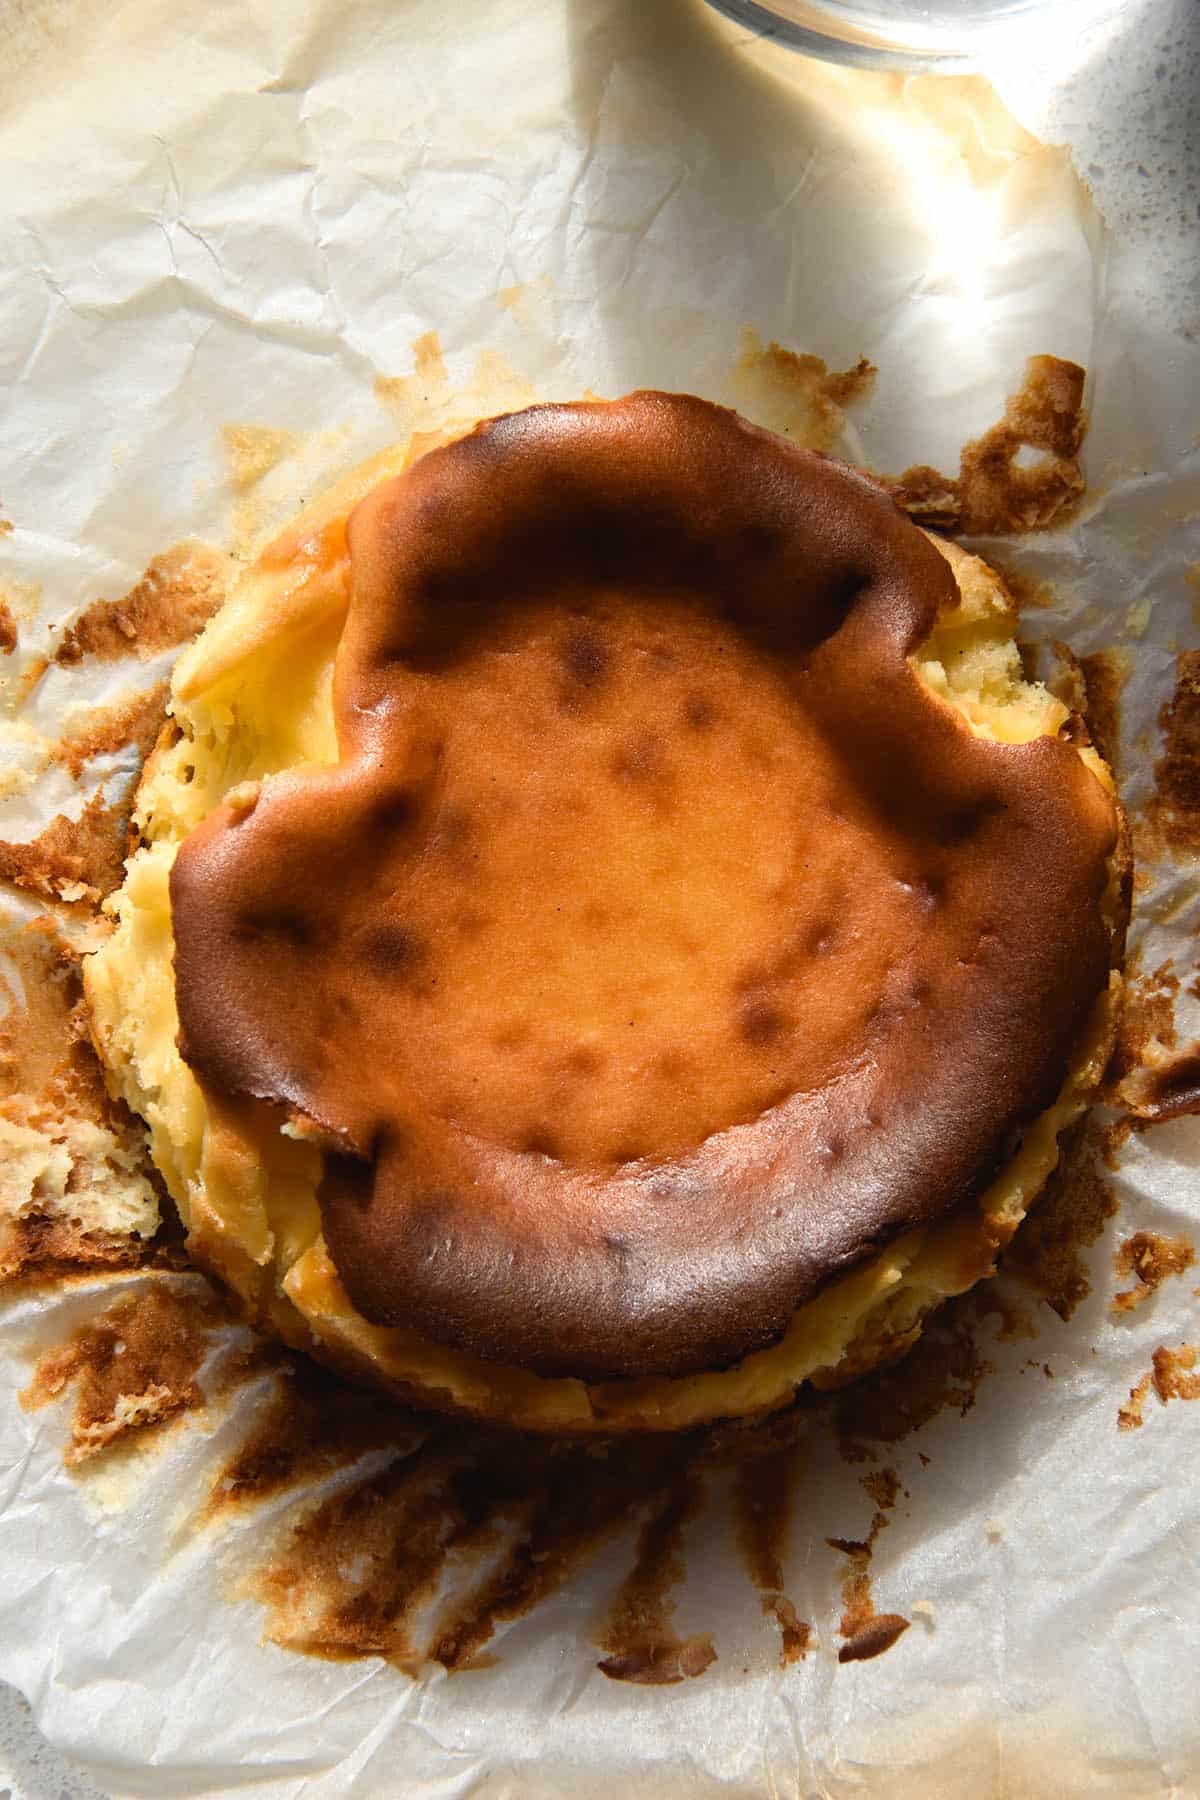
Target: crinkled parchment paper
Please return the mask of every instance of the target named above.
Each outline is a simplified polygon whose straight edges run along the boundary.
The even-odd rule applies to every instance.
[[[1195,343],[1121,302],[1098,219],[1066,156],[1028,138],[983,84],[849,75],[751,44],[692,0],[125,0],[26,0],[0,22],[1,647],[4,839],[35,843],[48,818],[117,805],[155,711],[138,703],[242,556],[321,482],[392,438],[540,398],[654,385],[693,389],[894,473],[923,464],[954,475],[962,445],[999,419],[1032,353],[1087,365],[1086,502],[1038,534],[981,543],[1014,575],[1029,639],[1070,641],[1131,807],[1139,863],[1132,1014],[1111,1103],[997,1288],[957,1308],[907,1369],[788,1424],[749,1468],[684,1443],[520,1466],[493,1441],[400,1420],[288,1372],[219,1316],[200,1279],[170,1262],[9,1286],[0,1308],[0,1674],[28,1694],[42,1730],[115,1795],[516,1795],[1187,1794],[1200,1791],[1197,1376],[1197,1119],[1190,1114],[1199,753],[1197,384]],[[5,1159],[5,1179],[84,1211],[90,1183],[119,1184],[130,1222],[151,1231],[155,1209],[126,1121],[93,1121],[37,1163],[37,1121]],[[54,857],[5,853],[15,912],[87,939],[93,869],[58,826],[56,901],[37,891]],[[65,1020],[71,979],[34,930],[49,981]],[[9,967],[12,1031],[36,1005]],[[151,560],[184,538],[213,545],[153,565]]]

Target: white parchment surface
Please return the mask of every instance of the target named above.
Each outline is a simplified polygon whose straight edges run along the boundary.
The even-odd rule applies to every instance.
[[[1197,342],[1122,303],[1102,226],[1065,154],[1037,147],[979,82],[903,81],[826,69],[756,43],[687,0],[12,0],[0,24],[0,509],[0,589],[23,610],[24,651],[100,594],[122,594],[156,551],[188,535],[227,545],[238,530],[221,427],[241,422],[296,434],[289,459],[260,486],[257,528],[398,432],[375,382],[413,370],[415,340],[436,331],[454,382],[484,371],[551,399],[655,385],[733,399],[742,327],[843,369],[866,355],[879,369],[874,395],[852,415],[846,449],[880,469],[956,465],[961,443],[998,418],[1029,354],[1051,352],[1089,367],[1091,501],[1080,521],[1005,552],[1055,589],[1058,606],[1026,617],[1031,634],[1128,652],[1121,767],[1131,805],[1145,800],[1177,650],[1193,645],[1200,483]],[[382,1663],[317,1663],[262,1644],[259,1607],[227,1597],[230,1550],[192,1522],[205,1471],[239,1422],[218,1407],[108,1484],[63,1472],[64,1417],[19,1409],[31,1348],[55,1342],[93,1304],[85,1287],[0,1308],[0,1675],[28,1694],[42,1730],[116,1796],[497,1796],[1200,1794],[1199,1405],[1148,1403],[1144,1428],[1119,1435],[1115,1411],[1159,1347],[1200,1340],[1194,1270],[1122,1320],[1110,1316],[1115,1243],[1136,1229],[1196,1235],[1200,1120],[1186,1119],[1130,1139],[1116,1183],[1121,1212],[1093,1254],[1093,1292],[1067,1324],[1040,1308],[1038,1342],[986,1346],[998,1368],[967,1418],[940,1417],[894,1453],[907,1492],[874,1558],[877,1603],[915,1621],[886,1657],[838,1666],[836,1559],[823,1539],[864,1533],[872,1511],[855,1471],[815,1453],[804,1475],[787,1567],[788,1590],[819,1639],[807,1660],[780,1670],[775,1633],[737,1572],[720,1492],[690,1533],[677,1622],[713,1630],[718,1659],[702,1678],[659,1690],[605,1681],[588,1634],[629,1542],[497,1640],[494,1668],[413,1682]],[[1137,945],[1162,893],[1179,902],[1152,951],[1189,978],[1200,911],[1193,868],[1172,864],[1139,898]],[[66,669],[39,684],[33,720],[48,726],[83,695],[84,674]]]

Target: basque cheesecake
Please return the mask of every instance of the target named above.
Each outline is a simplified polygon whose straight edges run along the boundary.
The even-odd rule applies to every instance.
[[[115,1092],[146,1120],[152,1156],[180,1212],[192,1253],[235,1291],[256,1323],[409,1402],[562,1432],[668,1429],[782,1407],[801,1384],[845,1381],[911,1345],[931,1307],[986,1274],[1058,1162],[1060,1135],[1087,1107],[1113,1041],[1124,918],[1120,819],[1111,776],[1068,707],[1024,675],[1008,594],[983,562],[915,527],[872,478],[693,397],[642,391],[617,402],[531,407],[431,449],[390,451],[350,476],[267,548],[175,671],[171,720],[140,782],[134,847],[106,941],[85,965],[94,1036]]]

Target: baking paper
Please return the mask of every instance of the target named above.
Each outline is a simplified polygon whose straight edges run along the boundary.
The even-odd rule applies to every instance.
[[[1073,359],[1089,369],[1088,499],[1078,516],[1032,538],[977,546],[1025,579],[1024,636],[1125,658],[1117,753],[1142,858],[1133,941],[1141,978],[1192,979],[1198,903],[1185,819],[1172,836],[1150,804],[1181,652],[1197,643],[1196,351],[1115,291],[1104,227],[1065,151],[1040,147],[980,79],[912,80],[837,71],[753,41],[691,0],[356,0],[133,0],[117,9],[71,0],[10,13],[0,80],[2,418],[0,585],[21,639],[7,682],[6,766],[34,765],[70,714],[162,676],[170,660],[56,667],[22,690],[20,676],[96,598],[127,593],[156,554],[185,538],[245,554],[328,478],[432,415],[649,386],[696,390],[811,440],[811,369],[771,354],[772,343],[841,371],[873,363],[874,389],[849,411],[839,447],[889,474],[923,463],[954,473],[962,445],[998,419],[1031,354]],[[1005,1303],[941,1356],[952,1403],[912,1435],[840,1446],[825,1412],[800,1433],[780,1587],[812,1638],[782,1667],[780,1620],[747,1576],[734,1474],[712,1473],[680,1540],[668,1618],[680,1644],[710,1643],[716,1660],[664,1687],[609,1679],[602,1638],[646,1521],[635,1508],[595,1556],[524,1617],[500,1622],[472,1671],[316,1660],[262,1640],[272,1610],[247,1583],[295,1493],[211,1523],[211,1483],[282,1379],[268,1368],[223,1389],[221,1369],[248,1344],[221,1330],[196,1378],[210,1402],[110,1458],[66,1468],[72,1399],[24,1410],[34,1360],[147,1281],[193,1293],[198,1276],[125,1273],[9,1293],[0,1313],[0,1674],[28,1694],[41,1729],[114,1795],[495,1796],[1189,1793],[1200,1789],[1198,1407],[1186,1404],[1187,1363],[1152,1361],[1200,1339],[1195,1268],[1114,1316],[1117,1247],[1140,1231],[1190,1243],[1197,1226],[1195,1118],[1132,1133],[1102,1179],[1118,1203],[1084,1260],[1089,1289],[1066,1320],[1010,1274]],[[856,1552],[879,1516],[868,1572],[874,1610],[909,1622],[886,1655],[839,1663]],[[11,783],[0,830],[14,840],[86,802],[59,762],[30,793]],[[115,792],[135,760],[120,750],[85,771]],[[327,1473],[332,1490],[383,1467],[390,1453]],[[1142,1379],[1141,1426],[1118,1425]]]

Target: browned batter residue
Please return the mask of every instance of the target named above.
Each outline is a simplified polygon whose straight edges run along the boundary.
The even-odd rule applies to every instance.
[[[762,1596],[763,1606],[775,1619],[780,1632],[780,1667],[785,1668],[805,1658],[813,1644],[813,1629],[810,1623],[801,1618],[793,1602],[783,1593]]]
[[[144,761],[160,732],[166,712],[170,683],[164,680],[148,689],[140,690],[111,706],[94,708],[88,713],[79,729],[61,738],[55,748],[55,756],[77,779],[92,758],[130,748],[136,749],[140,764]]]
[[[1192,1372],[1196,1368],[1198,1353],[1195,1346],[1183,1345],[1175,1352],[1161,1346],[1152,1353],[1154,1392],[1164,1406],[1172,1399],[1192,1400],[1200,1397],[1200,1376]]]
[[[384,1472],[358,1482],[316,1506],[251,1573],[247,1589],[268,1606],[266,1635],[282,1646],[336,1661],[376,1654],[415,1672],[426,1656],[415,1630],[417,1618],[436,1590],[450,1547],[466,1526],[451,1479],[470,1463],[470,1445],[449,1441],[453,1434],[433,1427],[425,1442],[406,1450]]]
[[[1100,650],[1079,659],[1086,693],[1084,713],[1092,741],[1110,767],[1117,769],[1120,763],[1121,696],[1128,673],[1128,662],[1116,651]]]
[[[82,1125],[104,1127],[117,1154],[136,1155],[142,1133],[123,1108],[110,1101],[87,1031],[77,957],[52,917],[44,915],[3,932],[0,945],[16,979],[12,987],[0,979],[0,1122],[43,1134],[51,1144],[61,1144]],[[71,1215],[69,1203],[49,1205],[35,1190],[25,1193],[17,1162],[0,1172],[0,1284],[22,1278],[39,1279],[95,1265],[110,1266],[137,1263],[145,1252],[141,1242],[125,1234],[84,1229]],[[102,1178],[94,1163],[81,1173],[76,1165],[67,1189]]]
[[[1168,1277],[1183,1275],[1196,1261],[1195,1250],[1190,1240],[1183,1236],[1171,1237],[1148,1231],[1140,1231],[1124,1241],[1113,1259],[1117,1277],[1135,1277],[1135,1286],[1115,1294],[1111,1309],[1115,1312],[1128,1312],[1140,1307]]]
[[[888,484],[899,504],[921,525],[951,534],[1018,534],[1062,524],[1076,510],[1086,488],[1079,457],[1087,426],[1083,402],[1085,369],[1073,363],[1045,354],[1028,360],[1022,387],[1008,399],[1002,420],[962,449],[958,477],[949,477],[928,466],[914,466]],[[1022,449],[1035,453],[1028,468],[1016,461]]]
[[[1127,1431],[1140,1428],[1144,1423],[1144,1404],[1152,1389],[1161,1405],[1166,1406],[1172,1399],[1189,1400],[1200,1399],[1200,1374],[1195,1373],[1198,1357],[1197,1347],[1183,1344],[1175,1352],[1161,1345],[1152,1354],[1152,1368],[1130,1391],[1129,1400],[1118,1410],[1118,1430]]]
[[[1098,1240],[1117,1207],[1116,1197],[1103,1172],[1100,1142],[1087,1135],[1077,1138],[1006,1253],[1004,1268],[1067,1321],[1090,1290],[1091,1284],[1083,1251]]]
[[[1060,598],[1054,587],[1048,580],[1018,566],[1012,559],[989,548],[986,560],[992,571],[1000,576],[1004,587],[1018,612],[1056,609],[1060,603]],[[1072,710],[1082,710],[1082,704],[1075,703]]]
[[[193,1287],[183,1291],[160,1280],[119,1301],[98,1318],[80,1327],[62,1346],[41,1356],[21,1402],[32,1411],[61,1396],[71,1386],[75,1400],[70,1441],[63,1457],[68,1466],[78,1466],[105,1451],[158,1428],[181,1413],[202,1406],[205,1399],[195,1378],[224,1315],[213,1295]]]
[[[783,1568],[796,1474],[796,1442],[822,1413],[835,1424],[845,1453],[859,1462],[951,1406],[965,1414],[989,1368],[973,1341],[978,1317],[965,1298],[948,1306],[904,1364],[758,1424],[610,1445],[564,1444],[414,1415],[270,1347],[236,1360],[222,1386],[275,1366],[276,1383],[246,1435],[213,1478],[201,1516],[212,1524],[290,1495],[298,1504],[250,1569],[244,1589],[266,1605],[266,1636],[283,1647],[335,1660],[380,1654],[410,1672],[432,1659],[453,1672],[482,1668],[494,1633],[559,1591],[631,1517],[644,1517],[634,1562],[602,1627],[603,1672],[611,1678],[644,1683],[678,1682],[707,1669],[715,1653],[707,1634],[680,1635],[671,1621],[671,1593],[684,1576],[682,1532],[703,1502],[703,1471],[734,1465],[739,1501],[739,1544],[761,1604],[779,1622],[781,1664],[795,1663],[811,1646],[810,1631],[783,1590]],[[42,1399],[62,1392],[72,1377],[87,1383],[82,1419],[84,1456],[202,1403],[195,1374],[214,1323],[227,1316],[210,1295],[166,1287],[178,1308],[173,1331],[158,1330],[153,1316],[133,1342],[137,1360],[115,1375],[113,1313],[96,1322],[83,1348],[75,1339],[45,1360],[33,1385]],[[894,1470],[876,1468],[864,1480],[876,1510],[867,1540],[835,1544],[845,1557],[841,1661],[863,1660],[888,1648],[908,1625],[902,1615],[873,1610],[869,1556],[901,1489]],[[368,1459],[337,1495],[313,1502],[309,1484]],[[460,1573],[451,1599],[442,1598],[440,1584],[450,1566]]]
[[[681,1543],[685,1527],[698,1511],[704,1490],[698,1471],[693,1470],[683,1479],[672,1484],[642,1526],[635,1565],[619,1589],[610,1612],[598,1636],[599,1645],[609,1653],[596,1666],[611,1679],[647,1685],[670,1685],[702,1674],[717,1657],[709,1633],[682,1638],[673,1630],[671,1592],[685,1577]]]
[[[1115,1099],[1125,1101],[1124,1082],[1131,1073],[1142,1069],[1147,1060],[1147,1050],[1151,1047],[1159,1051],[1174,1048],[1177,1040],[1175,1011],[1180,981],[1169,959],[1148,974],[1139,974],[1127,968],[1122,1007],[1116,1042],[1106,1079]]]
[[[596,1453],[585,1447],[545,1445],[481,1433],[484,1453],[460,1486],[459,1495],[469,1527],[459,1547],[473,1557],[495,1540],[497,1517],[515,1517],[519,1526],[502,1558],[477,1587],[438,1621],[431,1655],[451,1671],[480,1666],[479,1651],[501,1624],[524,1616],[565,1584],[626,1521],[648,1502],[655,1507],[667,1481],[672,1479],[680,1493],[690,1488],[695,1508],[702,1502],[702,1484],[687,1443],[641,1444],[629,1455],[621,1444]],[[601,1646],[637,1659],[642,1641],[625,1644],[614,1626],[615,1636]],[[656,1541],[667,1559],[665,1524]],[[639,1568],[649,1552],[639,1543]],[[696,1654],[680,1647],[681,1660],[689,1660]],[[664,1578],[664,1621],[669,1612]],[[637,1567],[628,1582],[637,1585]]]
[[[89,1044],[80,1012],[81,986],[78,976],[78,959],[62,938],[54,919],[44,914],[23,927],[3,933],[3,954],[14,966],[24,998],[4,981],[2,987],[7,1009],[0,1018],[0,1107],[18,1095],[29,1096],[44,1104],[71,1105],[89,1113],[103,1092],[103,1077]]]
[[[812,1628],[799,1614],[784,1590],[783,1564],[787,1554],[794,1494],[799,1471],[795,1450],[784,1450],[746,1461],[739,1469],[735,1487],[736,1540],[747,1572],[760,1597],[763,1613],[775,1619],[780,1631],[780,1667],[786,1667],[804,1658],[811,1644]]]
[[[891,1468],[885,1468],[865,1475],[860,1484],[879,1510],[885,1513],[893,1509],[901,1491],[901,1485],[897,1472]]]
[[[827,1539],[829,1545],[847,1558],[842,1584],[843,1608],[839,1628],[844,1640],[838,1652],[839,1663],[869,1660],[888,1650],[909,1627],[911,1621],[898,1613],[876,1613],[871,1590],[870,1566],[877,1538],[889,1523],[888,1513],[894,1508],[900,1489],[899,1477],[893,1469],[883,1469],[864,1478],[863,1485],[876,1507],[866,1540]]]
[[[232,1506],[251,1506],[370,1453],[392,1454],[391,1465],[310,1508],[298,1523],[291,1523],[247,1578],[247,1591],[267,1605],[266,1635],[284,1647],[336,1660],[377,1654],[410,1671],[434,1660],[453,1672],[483,1667],[485,1647],[499,1627],[528,1613],[561,1587],[630,1516],[649,1504],[654,1522],[671,1478],[700,1502],[701,1482],[690,1474],[696,1448],[672,1439],[622,1446],[615,1452],[475,1428],[403,1413],[381,1398],[349,1394],[334,1379],[299,1369],[264,1412],[247,1445],[235,1453],[211,1487],[208,1516]],[[627,1606],[611,1624],[603,1646],[636,1672],[654,1649],[660,1672],[670,1665],[666,1605],[667,1523],[661,1519],[651,1547],[643,1543],[627,1591],[645,1589],[652,1561],[663,1576],[663,1629],[654,1640],[621,1635],[634,1616]],[[448,1600],[437,1599],[448,1557],[473,1577]],[[679,1641],[680,1679],[700,1652]],[[621,1675],[614,1665],[615,1678],[652,1679],[646,1673]]]
[[[122,599],[94,601],[64,633],[53,658],[59,665],[73,665],[88,659],[108,662],[134,655],[143,662],[194,637],[225,599],[233,565],[229,556],[197,541],[180,543],[154,558],[137,584]]]
[[[1038,1327],[1029,1309],[1015,1300],[998,1281],[987,1281],[972,1293],[970,1306],[980,1321],[993,1317],[997,1319],[996,1341],[1005,1343],[1033,1340],[1039,1336]]]
[[[49,901],[85,901],[95,904],[118,886],[123,878],[126,837],[132,797],[109,806],[101,789],[96,792],[75,821],[58,813],[38,835],[23,843],[0,841],[0,878]]]
[[[1148,1396],[1153,1379],[1152,1372],[1142,1377],[1130,1390],[1129,1399],[1118,1408],[1117,1422],[1119,1431],[1128,1431],[1141,1428],[1144,1423],[1144,1404]]]
[[[277,1384],[247,1434],[213,1478],[203,1513],[212,1520],[230,1511],[247,1510],[355,1462],[373,1451],[397,1450],[410,1439],[415,1443],[429,1434],[426,1421],[410,1421],[387,1399],[352,1387],[314,1363],[275,1353]]]
[[[1177,1056],[1134,1071],[1121,1085],[1121,1096],[1130,1108],[1129,1124],[1138,1129],[1200,1112],[1200,1044],[1192,1044]]]
[[[842,1457],[853,1464],[875,1459],[877,1445],[898,1443],[944,1411],[953,1410],[964,1416],[974,1406],[979,1385],[996,1367],[981,1355],[976,1335],[976,1314],[964,1298],[948,1302],[931,1320],[915,1346],[900,1362],[873,1373],[827,1397],[832,1403],[832,1419]]]
[[[0,654],[11,655],[17,647],[18,639],[16,624],[10,609],[6,602],[0,597]]]
[[[141,1252],[128,1241],[98,1235],[84,1236],[72,1220],[34,1214],[5,1221],[0,1236],[0,1286],[17,1279],[37,1278],[41,1282],[56,1276],[68,1280],[81,1266],[115,1268],[131,1266],[141,1260]]]
[[[1175,1011],[1182,980],[1169,960],[1147,975],[1127,977],[1122,1017],[1107,1083],[1110,1099],[1126,1109],[1126,1117],[1109,1130],[1115,1149],[1132,1130],[1138,1130],[1200,1111],[1200,1042],[1194,1041],[1179,1049]]]
[[[740,1544],[765,1607],[780,1622],[782,1661],[796,1661],[810,1645],[810,1630],[781,1590],[783,1543],[796,1439],[816,1411],[833,1415],[852,1461],[871,1455],[870,1442],[897,1442],[948,1406],[966,1413],[991,1366],[978,1355],[967,1298],[950,1306],[906,1362],[839,1393],[813,1397],[812,1405],[756,1425],[720,1428],[700,1438],[619,1445],[615,1455],[598,1446],[563,1446],[438,1423],[439,1444],[457,1444],[462,1456],[453,1480],[442,1473],[439,1521],[427,1513],[416,1551],[382,1602],[368,1568],[366,1596],[345,1577],[368,1528],[375,1539],[391,1529],[411,1538],[412,1474],[375,1481],[364,1501],[320,1506],[252,1576],[252,1591],[269,1604],[268,1635],[287,1647],[329,1657],[384,1654],[408,1668],[432,1657],[452,1670],[484,1666],[480,1652],[499,1623],[525,1614],[558,1588],[633,1511],[652,1507],[625,1598],[651,1590],[678,1552],[677,1536],[691,1511],[686,1479],[662,1486],[683,1458],[698,1457],[698,1467],[735,1465],[741,1494],[767,1497],[748,1519],[743,1503]],[[350,1390],[304,1364],[214,1484],[208,1508],[255,1504],[390,1443],[410,1455],[414,1432],[430,1422],[397,1413],[385,1401],[354,1393],[355,1419],[345,1417]],[[650,1605],[649,1614],[618,1605],[618,1634],[633,1621],[639,1630],[607,1657],[609,1676],[640,1681],[682,1680],[709,1651],[705,1643],[674,1645]],[[427,1641],[413,1630],[451,1552],[469,1561],[496,1547],[498,1517],[520,1518],[516,1544]],[[837,1546],[854,1557],[852,1630],[842,1661],[878,1655],[908,1624],[899,1614],[862,1614],[863,1545]],[[884,1516],[900,1490],[893,1470],[869,1474],[867,1490]]]
[[[1200,848],[1200,650],[1186,650],[1177,655],[1175,692],[1159,713],[1163,740],[1162,754],[1155,766],[1156,794],[1137,826],[1136,840],[1145,857],[1166,853],[1195,854]]]
[[[872,1659],[890,1649],[902,1634],[909,1628],[911,1621],[899,1614],[872,1614],[870,1618],[855,1626],[847,1640],[839,1650],[838,1659],[840,1663]],[[843,1630],[848,1619],[859,1617],[853,1610],[854,1603],[848,1603],[848,1611],[843,1614]]]
[[[86,903],[95,906],[118,886],[123,878],[135,787],[132,782],[114,802],[107,802],[102,789],[97,789],[75,821],[59,813],[35,837],[23,842],[0,841],[0,877],[51,902]],[[55,757],[77,778],[92,758],[132,747],[141,763],[153,746],[164,720],[169,685],[165,681],[109,707],[93,709],[75,731],[64,735],[54,750]]]

